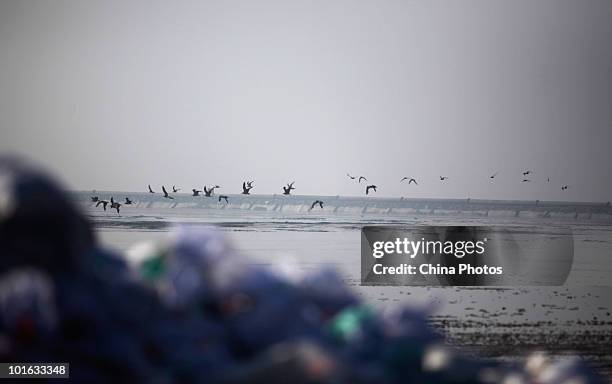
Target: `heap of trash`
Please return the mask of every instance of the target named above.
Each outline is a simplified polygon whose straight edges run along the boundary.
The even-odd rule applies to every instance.
[[[113,382],[181,383],[240,383],[244,382],[343,383],[596,383],[604,382],[576,358],[553,362],[542,354],[535,354],[522,363],[507,364],[466,357],[444,344],[444,340],[427,324],[427,314],[419,310],[404,307],[380,314],[358,298],[333,270],[325,269],[290,278],[249,262],[235,251],[222,235],[213,229],[178,228],[167,240],[138,250],[128,264],[124,258],[103,249],[97,244],[91,225],[58,184],[42,171],[14,159],[0,159],[0,362],[66,362],[70,364],[70,379],[76,382],[98,383]]]

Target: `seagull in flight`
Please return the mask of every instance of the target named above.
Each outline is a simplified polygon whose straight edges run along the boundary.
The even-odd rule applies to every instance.
[[[523,172],[523,176],[526,176],[532,173],[532,171],[528,170]]]
[[[106,208],[109,202],[105,200],[98,200],[96,204],[96,207],[98,207],[101,203],[103,206],[104,211],[106,211]]]
[[[367,181],[367,179],[363,176],[359,176],[358,182],[361,183],[362,180]]]
[[[173,185],[172,187],[173,193],[176,193],[181,190],[181,188],[177,188]]]
[[[148,192],[151,193],[155,193],[152,189],[150,185],[148,185]]]
[[[99,198],[98,196],[92,196],[91,199],[92,202],[98,202]]]
[[[560,188],[563,190],[567,190],[569,187],[569,185],[565,185]]]
[[[203,190],[205,194],[206,197],[211,197],[213,195],[214,191],[216,188],[220,188],[220,186],[216,185],[209,189],[208,190],[206,186],[204,186]]]
[[[224,195],[219,195],[218,200],[220,203],[222,199],[224,199],[227,205],[228,203],[228,197]]]
[[[164,196],[162,197],[170,199],[174,199],[171,195],[170,197],[164,186],[162,186],[162,189]]]
[[[200,196],[200,194],[202,191],[196,189],[192,189],[192,194],[193,192],[192,196]]]
[[[117,202],[115,202],[113,198],[112,196],[110,200],[111,204],[110,208],[112,209],[116,209],[118,214],[120,213],[120,208],[121,204]]]
[[[377,190],[377,186],[375,185],[370,185],[366,187],[366,195],[368,195],[371,188],[372,189],[373,189],[375,193]]]
[[[491,174],[490,179],[494,179],[498,174],[499,172],[500,171],[496,172],[492,175]]]
[[[284,191],[283,194],[286,195],[290,195],[291,191],[292,190],[296,188],[292,185],[296,182],[294,181],[292,182],[287,184],[287,187],[282,187]]]
[[[446,176],[441,176],[439,177],[441,181],[444,181],[448,179],[448,177]]]
[[[252,185],[253,181],[249,181],[251,182],[243,182],[242,189],[243,187],[243,191],[242,194],[248,195],[250,194],[250,190],[254,187]]]
[[[413,184],[418,185],[417,181],[413,178],[405,177],[403,177],[400,182],[402,182],[406,180],[408,180],[408,184],[415,183]]]
[[[323,208],[323,206],[324,202],[320,200],[315,200],[312,204],[309,210],[315,209],[313,208],[317,205],[319,205],[322,210]]]
[[[529,179],[523,179],[522,182],[531,182],[531,180]]]
[[[132,201],[127,197],[125,197],[125,203],[123,204],[127,205],[131,205],[132,203]]]
[[[348,172],[347,175],[351,180],[355,180],[357,178],[355,176],[351,176]]]

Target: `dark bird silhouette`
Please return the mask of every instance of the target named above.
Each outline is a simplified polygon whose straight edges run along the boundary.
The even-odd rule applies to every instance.
[[[106,208],[109,202],[104,200],[98,200],[96,204],[96,208],[97,207],[102,204],[103,206],[104,211],[106,211]]]
[[[148,189],[149,193],[155,193],[152,189],[150,185],[148,185]]]
[[[495,172],[494,174],[490,176],[490,179],[494,179],[498,174],[500,172]]]
[[[523,176],[526,176],[532,173],[532,171],[528,170],[523,172]]]
[[[92,202],[97,202],[99,199],[99,197],[97,196],[92,196],[91,199]]]
[[[296,182],[294,181],[292,182],[287,184],[287,187],[282,187],[284,191],[283,195],[290,195],[291,191],[292,190],[296,188],[292,185]]]
[[[529,179],[523,179],[522,182],[531,182],[531,180]]]
[[[113,198],[112,196],[110,200],[111,204],[110,208],[112,209],[116,209],[116,210],[119,215],[120,211],[120,208],[121,204],[117,202],[115,202]]]
[[[351,176],[348,172],[347,175],[351,180],[357,179],[356,178],[355,176]]]
[[[361,183],[362,180],[367,181],[367,179],[363,176],[359,176],[358,182]]]
[[[216,188],[220,188],[220,186],[216,185],[209,189],[208,190],[206,186],[204,186],[203,190],[205,194],[206,197],[211,197],[213,195],[214,191]]]
[[[164,198],[173,199],[173,197],[169,195],[164,186],[162,186],[162,189],[164,196],[163,195]]]
[[[252,184],[252,180],[251,182],[243,182],[242,189],[243,187],[243,191],[242,194],[248,195],[250,194],[250,190],[253,188]]]
[[[181,188],[177,188],[173,185],[172,187],[173,193],[176,193],[181,190]]]
[[[408,184],[415,183],[413,184],[418,185],[417,181],[413,178],[405,177],[403,177],[400,182],[402,182],[406,180],[408,180]]]
[[[550,177],[548,177],[547,180],[547,182],[550,182]]]
[[[223,195],[219,195],[218,200],[220,203],[222,199],[224,199],[227,205],[228,203],[228,196]]]
[[[569,187],[569,185],[565,185],[560,188],[563,190],[567,190]]]
[[[192,189],[192,194],[193,192],[192,196],[200,196],[200,194],[202,191],[194,189]]]
[[[372,189],[373,189],[375,193],[377,190],[377,186],[375,185],[370,185],[366,187],[366,195],[368,195],[371,188]]]
[[[323,206],[324,202],[320,200],[315,200],[312,204],[309,210],[315,209],[313,208],[317,205],[319,205],[322,210],[323,208]]]
[[[443,181],[448,179],[448,177],[444,176],[440,176],[440,180]]]
[[[127,205],[131,205],[132,203],[132,202],[127,196],[125,199],[125,203],[123,204]]]

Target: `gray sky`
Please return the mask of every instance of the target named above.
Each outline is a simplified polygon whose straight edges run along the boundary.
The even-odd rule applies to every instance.
[[[256,193],[280,193],[282,184],[296,179],[297,194],[363,194],[363,187],[347,179],[345,173],[362,174],[379,186],[378,196],[383,196],[612,201],[612,174],[612,2],[608,1],[292,1],[163,1],[0,1],[0,151],[17,153],[39,161],[60,174],[72,188],[145,191],[146,185],[175,184],[187,188],[217,183],[225,193],[238,193],[243,179],[256,179]],[[402,176],[413,176],[421,182],[418,187],[398,183]],[[523,169],[536,170],[531,183],[520,183]],[[500,170],[495,184],[487,176]],[[441,174],[451,178],[444,184],[437,179]],[[561,184],[570,184],[570,190],[561,193]]]

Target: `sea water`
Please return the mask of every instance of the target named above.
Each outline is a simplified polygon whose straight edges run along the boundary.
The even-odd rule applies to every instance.
[[[194,197],[189,194],[173,194],[174,199],[165,199],[159,194],[118,192],[76,192],[72,195],[94,223],[98,237],[103,244],[125,255],[129,248],[140,242],[161,240],[174,225],[215,225],[228,236],[237,249],[256,263],[270,268],[300,272],[323,267],[335,267],[364,300],[384,310],[402,303],[419,306],[431,312],[431,320],[451,342],[490,356],[513,357],[533,348],[548,349],[559,355],[575,351],[609,371],[612,366],[612,355],[607,351],[612,338],[612,291],[610,287],[612,270],[612,209],[607,203],[579,203],[563,202],[373,198],[328,196],[228,195],[229,204],[215,197]],[[557,287],[378,287],[360,286],[360,229],[366,225],[498,225],[519,228],[529,233],[550,236],[549,230],[554,227],[570,227],[574,237],[574,264],[565,285]],[[132,205],[121,205],[120,212],[95,206],[90,197],[95,195],[102,199],[124,202],[126,196],[133,201]],[[315,199],[324,201],[324,207],[310,208]]]

